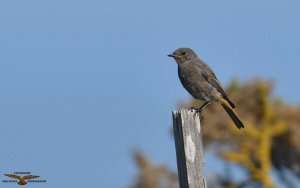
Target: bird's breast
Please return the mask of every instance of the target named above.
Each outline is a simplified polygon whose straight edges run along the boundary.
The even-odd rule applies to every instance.
[[[178,69],[178,74],[181,82],[184,87],[194,98],[205,101],[209,101],[211,100],[210,93],[213,88],[212,87],[205,79],[202,74],[200,70],[195,67],[194,67],[191,65],[187,65],[185,66],[179,66]]]

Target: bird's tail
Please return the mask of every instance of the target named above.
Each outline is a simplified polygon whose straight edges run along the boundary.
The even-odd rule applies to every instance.
[[[224,99],[223,98],[219,100],[219,101],[232,120],[239,129],[244,128],[244,126],[242,122],[234,111],[230,104]]]

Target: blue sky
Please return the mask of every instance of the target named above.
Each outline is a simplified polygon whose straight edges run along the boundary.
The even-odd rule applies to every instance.
[[[17,1],[0,1],[0,105],[1,123],[0,140],[2,151],[0,157],[0,174],[19,171],[29,171],[48,181],[43,187],[126,187],[131,181],[135,172],[135,166],[131,158],[131,151],[135,148],[141,149],[157,163],[165,163],[176,170],[175,150],[173,141],[168,131],[171,125],[171,113],[179,100],[189,100],[190,96],[183,88],[178,80],[176,63],[166,56],[179,47],[192,47],[214,70],[224,86],[233,78],[238,78],[244,81],[257,77],[274,80],[276,84],[275,95],[282,97],[291,103],[299,105],[300,97],[299,77],[300,21],[300,2],[296,0],[286,1],[281,0],[249,1],[230,0],[226,1],[177,1],[148,1],[130,0],[126,1],[66,0],[39,1],[35,0]],[[42,185],[32,184],[26,187],[38,187]],[[8,187],[16,187],[12,184],[4,184]]]

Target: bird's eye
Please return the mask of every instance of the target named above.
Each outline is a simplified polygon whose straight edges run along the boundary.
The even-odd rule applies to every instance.
[[[181,54],[184,55],[187,53],[184,51],[182,51]]]

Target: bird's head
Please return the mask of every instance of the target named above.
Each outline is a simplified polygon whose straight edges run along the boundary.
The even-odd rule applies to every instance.
[[[179,65],[180,64],[181,64],[187,61],[191,60],[195,58],[197,58],[197,56],[195,52],[193,52],[193,50],[189,48],[179,48],[171,54],[167,55],[170,57],[173,57]]]

